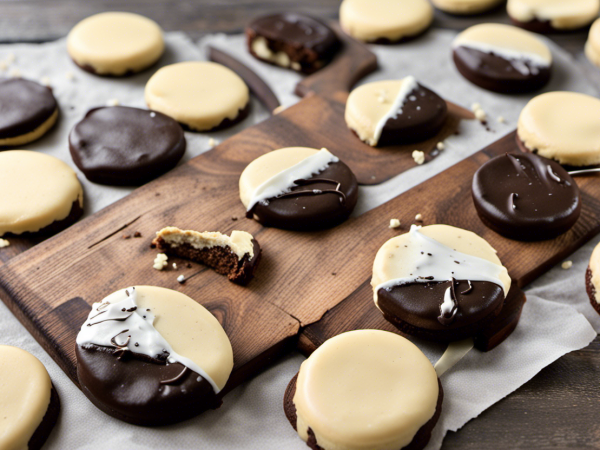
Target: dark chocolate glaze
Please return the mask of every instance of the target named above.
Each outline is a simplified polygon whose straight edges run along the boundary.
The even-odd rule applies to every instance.
[[[440,307],[443,302],[445,293],[451,282],[440,282],[410,283],[393,287],[391,290],[381,289],[377,292],[378,305],[385,318],[405,333],[430,340],[441,341],[452,341],[461,340],[475,335],[481,330],[500,312],[504,302],[504,293],[501,287],[491,282],[479,281],[457,280],[455,287],[457,301],[457,308],[453,320],[443,323],[439,320],[440,314]],[[472,289],[468,291],[470,284]]]
[[[165,425],[186,420],[208,409],[217,409],[221,402],[209,382],[188,368],[182,375],[185,366],[179,363],[165,364],[164,360],[154,359],[127,351],[120,360],[116,358],[115,349],[97,346],[84,347],[76,345],[78,379],[83,392],[99,409],[116,418],[132,424],[147,426]]]
[[[74,126],[69,136],[69,147],[73,161],[90,181],[110,185],[140,185],[155,178],[173,168],[185,153],[186,142],[182,128],[176,121],[161,113],[142,109],[119,106],[97,108],[90,110],[82,120]]]
[[[552,26],[550,21],[548,20],[541,21],[537,19],[532,20],[527,22],[522,22],[510,16],[511,21],[514,25],[526,30],[536,33],[543,34],[549,34],[553,33],[569,31],[570,30],[559,30],[553,27]]]
[[[585,276],[586,291],[589,297],[591,305],[598,314],[600,314],[600,304],[596,300],[596,290],[592,282],[592,271],[589,265],[586,271]]]
[[[248,26],[246,31],[250,53],[258,59],[271,63],[261,58],[253,52],[251,45],[253,40],[260,36],[266,39],[268,48],[274,52],[284,52],[290,57],[290,61],[300,63],[300,72],[311,73],[319,69],[332,59],[340,46],[340,42],[333,30],[319,20],[307,15],[289,12],[255,18]]]
[[[443,126],[447,118],[447,104],[438,94],[419,84],[417,88],[409,93],[402,107],[402,114],[398,114],[395,118],[388,119],[383,128],[377,146],[394,145],[415,142],[426,140],[436,135]]]
[[[53,384],[51,388],[50,402],[42,420],[27,443],[27,450],[37,450],[41,449],[52,431],[58,419],[61,407],[60,399],[57,391]]]
[[[355,207],[358,197],[358,186],[356,178],[352,171],[343,162],[339,161],[329,164],[325,170],[292,188],[291,192],[311,190],[319,190],[324,192],[320,194],[308,195],[302,194],[295,196],[286,195],[279,198],[268,199],[268,204],[257,203],[249,213],[249,217],[253,215],[262,225],[285,229],[303,231],[307,231],[330,228],[339,224],[347,219]],[[328,192],[333,187],[330,181],[322,181],[322,179],[335,180],[340,184],[339,189],[344,195],[343,199],[339,194]],[[314,179],[314,184],[306,182]]]
[[[458,70],[465,78],[474,84],[488,90],[501,93],[517,93],[530,92],[541,88],[549,82],[551,74],[551,67],[539,67],[526,60],[510,60],[498,55],[463,46],[459,46],[453,50],[453,59]],[[521,71],[516,68],[521,67]]]
[[[35,82],[18,78],[9,79],[0,77],[0,139],[10,138],[23,135],[33,131],[49,119],[53,113],[57,111],[58,105],[50,89]]]
[[[426,447],[430,439],[432,431],[440,417],[442,410],[442,406],[444,394],[440,380],[438,379],[439,390],[435,413],[431,419],[420,427],[410,443],[398,450],[421,450]],[[284,413],[292,426],[297,432],[297,414],[293,399],[295,395],[298,375],[297,373],[288,385],[285,392],[283,401]],[[306,444],[313,450],[324,450],[318,444],[313,431],[309,426],[308,431],[309,438]]]
[[[501,235],[517,240],[528,241],[551,239],[569,230],[578,220],[581,209],[580,193],[577,184],[563,167],[556,162],[530,153],[509,153],[494,158],[482,165],[474,175],[472,186],[472,194],[475,207],[484,224]]]
[[[229,128],[241,122],[248,117],[251,110],[251,100],[243,107],[245,108],[240,109],[238,115],[233,119],[226,118],[218,125],[208,130],[199,131],[195,129],[190,128],[187,124],[180,123],[181,127],[186,131],[197,133],[202,133],[219,131],[225,129]]]

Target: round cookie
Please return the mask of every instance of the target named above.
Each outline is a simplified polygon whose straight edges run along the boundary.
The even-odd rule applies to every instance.
[[[511,284],[511,280],[492,247],[475,233],[446,225],[433,225],[422,227],[413,225],[408,233],[389,239],[379,250],[374,261],[372,282],[375,303],[386,319],[403,333],[434,341],[445,342],[460,340],[477,335],[495,318],[502,308]]]
[[[315,450],[331,450],[422,449],[427,445],[432,431],[441,413],[443,391],[433,366],[421,351],[407,339],[393,333],[379,330],[360,330],[343,333],[325,342],[304,361],[297,376],[292,379],[286,391],[284,401],[284,411],[290,423],[309,447]]]
[[[600,67],[600,19],[597,19],[593,24],[590,30],[588,39],[585,45],[585,53],[589,61],[596,66]]]
[[[426,0],[343,0],[339,11],[341,28],[349,35],[360,41],[385,44],[394,43],[410,39],[424,32],[431,24],[433,20],[433,9],[430,3]]]
[[[586,289],[592,306],[600,315],[600,244],[597,244],[592,253],[588,267],[586,271]]]
[[[333,30],[322,22],[310,16],[297,13],[285,12],[260,17],[253,20],[246,29],[247,44],[250,53],[258,59],[272,64],[308,74],[312,73],[326,65],[333,57],[340,45],[339,39]]]
[[[538,33],[550,33],[558,31],[568,31],[582,28],[590,24],[598,15],[600,8],[600,0],[508,0],[507,7],[507,12],[514,24],[522,28]]]
[[[219,407],[221,403],[220,393],[227,381],[233,368],[233,353],[228,337],[216,318],[201,305],[184,294],[165,288],[150,286],[136,286],[115,292],[94,305],[77,338],[76,352],[78,377],[83,393],[102,411],[121,420],[138,425],[155,426],[178,422],[194,416],[206,410]]]
[[[74,126],[69,136],[69,146],[71,155],[76,165],[91,182],[110,185],[141,185],[174,168],[185,152],[186,142],[182,128],[176,121],[161,113],[142,109],[119,106],[97,108],[90,110],[82,120]]]
[[[447,103],[434,92],[419,84],[412,75],[400,80],[379,81],[362,85],[351,92],[346,103],[345,120],[348,127],[364,142],[372,146],[381,146],[403,144],[426,140],[435,136],[443,126],[447,118]]]
[[[0,447],[4,450],[37,450],[41,448],[47,439],[57,421],[60,410],[60,402],[59,397],[43,364],[35,357],[26,351],[12,346],[0,345],[0,416],[2,420],[0,424]]]
[[[447,13],[455,15],[471,15],[478,14],[489,11],[502,3],[502,0],[432,0],[433,5],[438,9]]]
[[[600,164],[600,100],[588,95],[572,92],[549,92],[535,97],[529,101],[521,113],[518,121],[517,134],[517,142],[522,150],[530,151],[546,158],[556,160],[561,164],[573,166],[587,166]]]
[[[520,241],[533,241],[551,239],[568,231],[576,222],[579,217],[581,209],[580,193],[576,183],[562,166],[551,160],[529,153],[517,152],[495,157],[480,167],[474,175],[472,187],[473,201],[479,216],[484,224],[501,235]]]
[[[77,24],[70,32],[67,38],[67,49],[70,56],[77,65],[88,72],[104,76],[124,76],[139,72],[153,65],[163,53],[165,47],[161,28],[153,21],[143,16],[125,12],[105,12],[88,17]]]
[[[42,153],[22,150],[0,152],[0,236],[9,233],[15,234],[34,233],[53,234],[75,223],[83,214],[83,191],[75,173],[68,165],[56,158]]]
[[[477,24],[459,34],[453,43],[453,60],[458,70],[465,78],[478,86],[491,91],[503,93],[519,93],[540,89],[550,80],[552,61],[552,55],[547,46],[533,34],[515,27],[506,24]]]
[[[145,99],[149,108],[171,117],[192,131],[208,131],[225,128],[233,125],[244,119],[249,113],[249,90],[243,80],[231,70],[224,66],[211,62],[183,62],[162,67],[150,78],[145,88]]]
[[[254,218],[265,226],[302,231],[330,228],[346,220],[354,209],[358,198],[358,186],[356,178],[350,169],[336,157],[325,149],[319,150],[301,147],[289,147],[270,152],[256,159],[245,168],[239,180],[240,198],[247,211],[247,217]]]
[[[58,116],[58,105],[50,89],[35,82],[19,78],[0,78],[0,147],[23,145],[35,141],[41,137],[56,123]]]

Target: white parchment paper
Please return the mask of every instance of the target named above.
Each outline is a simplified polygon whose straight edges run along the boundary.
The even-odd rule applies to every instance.
[[[45,449],[166,448],[189,449],[306,449],[283,415],[282,398],[286,385],[297,371],[304,358],[298,354],[289,355],[257,377],[228,394],[221,408],[180,424],[156,429],[136,427],[115,420],[96,409],[71,382],[1,302],[0,305],[0,344],[15,345],[31,352],[45,364],[61,396],[63,410],[57,426]],[[557,267],[532,284],[519,326],[510,338],[492,352],[484,354],[474,350],[441,378],[445,392],[442,417],[427,448],[440,449],[445,432],[456,430],[530,379],[543,368],[566,353],[587,346],[596,334],[590,323],[600,332],[600,318],[589,305],[582,280],[594,242],[573,254],[574,265],[569,271]],[[376,207],[482,148],[515,128],[519,112],[531,96],[505,96],[489,93],[466,82],[455,70],[450,58],[450,45],[455,33],[435,29],[417,41],[393,47],[373,47],[379,58],[381,70],[363,81],[412,75],[443,96],[467,107],[477,101],[489,115],[491,132],[475,121],[462,123],[460,135],[448,138],[444,152],[431,163],[416,167],[378,186],[363,187],[355,216]],[[0,61],[12,53],[16,58],[3,75],[19,70],[23,77],[40,80],[47,76],[61,106],[60,123],[48,136],[26,147],[58,157],[74,167],[68,151],[67,136],[72,126],[91,108],[115,99],[122,105],[144,107],[143,88],[153,70],[125,79],[104,79],[82,72],[67,57],[63,39],[53,43],[0,46]],[[253,60],[246,52],[242,36],[208,36],[196,46],[179,32],[166,35],[167,51],[159,65],[188,60],[205,59],[205,45],[210,44],[229,52],[251,67],[271,85],[283,105],[288,106],[298,101],[292,91],[300,76]],[[550,43],[556,65],[553,79],[546,90],[570,90],[599,95],[571,56]],[[232,129],[210,134],[186,133],[188,148],[184,161],[210,149],[211,137],[218,142],[269,116],[255,100],[251,116]],[[101,186],[90,183],[78,172],[86,193],[86,214],[93,213],[129,193],[132,189]],[[443,347],[419,341],[418,345],[434,363],[441,354]],[[386,232],[387,218],[382,218],[382,232]],[[497,116],[504,116],[506,123],[497,122]]]

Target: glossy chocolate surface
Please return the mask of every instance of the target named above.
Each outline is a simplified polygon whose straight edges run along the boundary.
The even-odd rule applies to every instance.
[[[33,131],[49,119],[53,113],[57,110],[58,106],[50,88],[41,85],[35,82],[19,78],[0,78],[0,139],[9,138],[23,135]]]
[[[356,178],[350,169],[342,162],[330,163],[324,171],[308,179],[300,185],[293,186],[291,192],[278,197],[268,199],[268,204],[257,203],[251,211],[257,220],[264,225],[278,228],[302,231],[307,231],[330,228],[346,220],[354,209],[358,198],[358,186]],[[330,192],[336,190],[338,183],[339,187],[338,192]]]
[[[90,181],[111,185],[140,185],[155,178],[173,168],[185,153],[186,143],[182,127],[175,121],[162,113],[135,108],[116,106],[96,108],[89,111],[81,122],[75,125],[69,136],[69,147],[74,162]]]
[[[436,135],[445,123],[447,116],[447,104],[439,95],[425,87],[418,85],[418,88],[410,92],[402,107],[402,114],[398,114],[394,117],[388,119],[383,128],[378,142],[378,146],[392,145],[406,143],[422,141],[430,138]]]
[[[491,91],[502,93],[516,93],[533,91],[541,88],[548,83],[551,73],[551,67],[539,67],[528,61],[518,61],[510,60],[498,55],[463,46],[459,46],[453,50],[453,59],[458,70],[465,78],[478,86]]]
[[[579,217],[581,209],[580,193],[576,183],[561,165],[551,160],[529,153],[510,153],[492,159],[479,168],[473,177],[472,191],[475,207],[484,224],[500,234],[513,239],[526,241],[551,239],[569,230],[576,222]]]

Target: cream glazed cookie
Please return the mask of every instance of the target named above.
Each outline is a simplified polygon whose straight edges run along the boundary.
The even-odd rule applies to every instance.
[[[441,413],[443,391],[433,366],[421,351],[411,342],[396,334],[379,330],[358,330],[343,333],[325,342],[301,365],[298,375],[292,379],[286,391],[284,401],[284,411],[291,424],[308,446],[314,450],[380,450],[421,449],[426,446]]]
[[[432,2],[436,8],[447,13],[457,15],[470,15],[479,14],[490,10],[501,4],[503,0],[432,0]]]
[[[94,305],[77,338],[76,352],[78,378],[83,392],[97,407],[106,413],[121,420],[138,425],[155,426],[178,422],[194,416],[208,409],[215,409],[221,405],[220,393],[228,380],[233,367],[233,355],[230,341],[216,318],[201,305],[184,294],[165,288],[150,286],[135,286],[115,292]]]
[[[254,218],[265,226],[302,231],[306,231],[329,228],[339,224],[347,219],[355,207],[358,197],[358,185],[355,175],[344,163],[326,149],[320,150],[302,147],[289,147],[267,153],[256,159],[245,168],[239,180],[240,198],[247,211],[247,217]]]
[[[585,45],[585,53],[589,61],[596,66],[600,67],[600,19],[597,19],[593,24],[590,30],[588,39]]]
[[[72,29],[67,38],[67,49],[70,56],[75,63],[84,70],[98,75],[109,76],[124,76],[139,72],[153,65],[163,53],[165,47],[161,28],[153,21],[140,15],[124,12],[106,12],[91,16],[81,21]]]
[[[547,46],[533,34],[515,27],[507,25],[490,23],[476,25],[471,27],[459,34],[453,43],[453,59],[458,70],[464,77],[473,83],[485,89],[502,93],[514,93],[527,92],[539,89],[545,85],[550,79],[552,63],[552,55]]]
[[[58,116],[58,105],[50,88],[29,80],[18,78],[0,78],[0,147],[23,145],[34,141],[40,138],[56,123]]]
[[[507,7],[507,11],[513,22],[518,26],[537,33],[549,33],[559,31],[567,31],[582,28],[590,24],[598,15],[600,8],[600,0],[508,0]]]
[[[343,30],[351,36],[360,41],[385,44],[399,42],[416,36],[424,32],[431,25],[433,18],[433,9],[430,3],[426,0],[344,0],[340,7],[340,23]]]
[[[600,244],[597,244],[592,253],[588,267],[586,271],[586,290],[590,299],[590,302],[593,308],[600,314]]]
[[[228,127],[237,123],[245,118],[249,111],[249,90],[245,83],[236,73],[224,66],[211,62],[182,62],[163,67],[152,76],[146,85],[145,92],[145,99],[149,108],[171,117],[193,131],[209,131]]]
[[[60,402],[59,397],[43,364],[35,357],[26,351],[12,346],[0,345],[0,419],[0,448],[4,450],[38,450],[43,446],[57,421],[60,410]]]
[[[52,234],[58,232],[76,222],[83,214],[83,191],[75,173],[69,166],[57,158],[37,152],[21,150],[0,151],[0,236],[7,234],[37,233]]]
[[[414,77],[409,76],[399,80],[380,81],[368,83],[358,87],[351,92],[346,103],[345,120],[348,127],[364,142],[372,146],[382,146],[416,142],[426,140],[435,136],[443,126],[447,118],[447,103],[434,92],[418,83]]]
[[[534,97],[525,107],[519,116],[517,131],[517,143],[523,151],[530,151],[544,157],[556,160],[561,164],[573,166],[586,166],[600,164],[600,100],[588,95],[572,92],[550,92]]]
[[[372,282],[375,303],[386,319],[404,333],[429,340],[444,342],[460,340],[477,335],[495,318],[502,308],[511,285],[511,280],[493,248],[483,239],[473,232],[446,225],[432,225],[420,227],[413,225],[408,233],[389,239],[379,250],[374,261]]]

